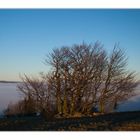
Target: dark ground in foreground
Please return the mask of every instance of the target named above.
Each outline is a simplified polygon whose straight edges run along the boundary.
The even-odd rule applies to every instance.
[[[72,118],[66,119],[58,119],[51,121],[47,121],[39,117],[20,117],[6,118],[0,119],[0,131],[140,131],[140,111],[135,111],[137,112],[130,112],[114,113],[103,115],[96,116],[92,117]]]

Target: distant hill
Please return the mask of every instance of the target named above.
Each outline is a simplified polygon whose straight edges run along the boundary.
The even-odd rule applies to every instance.
[[[0,83],[21,83],[21,81],[7,81],[1,80]]]

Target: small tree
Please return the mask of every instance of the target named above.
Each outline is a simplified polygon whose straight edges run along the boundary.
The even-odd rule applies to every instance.
[[[26,75],[23,76],[25,77],[21,77],[22,81],[23,82],[18,85],[18,88],[24,95],[25,106],[29,113],[30,112],[42,112],[46,111],[49,107],[50,99],[50,95],[48,93],[48,84],[46,84],[46,81],[42,78],[43,79],[39,78],[41,79],[34,78],[30,78]]]
[[[26,113],[25,107],[25,103],[24,100],[22,100],[18,101],[18,102],[14,104],[10,103],[7,108],[8,109],[4,110],[4,115],[8,117],[12,116],[25,115]]]

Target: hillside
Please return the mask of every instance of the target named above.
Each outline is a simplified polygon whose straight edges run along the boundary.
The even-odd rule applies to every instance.
[[[137,112],[128,112],[114,113],[103,115],[96,116],[92,117],[72,118],[62,119],[57,119],[50,121],[44,120],[43,118],[39,117],[20,117],[6,118],[0,119],[0,130],[3,131],[140,131],[140,111],[135,111]]]

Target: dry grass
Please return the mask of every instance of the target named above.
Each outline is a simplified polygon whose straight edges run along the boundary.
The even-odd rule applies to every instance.
[[[78,118],[80,117],[70,118],[61,118],[53,120],[47,121],[40,117],[17,117],[10,118],[0,119],[0,130],[3,131],[48,131],[140,131],[140,112],[125,112],[123,113],[115,113],[90,117],[84,117]]]

